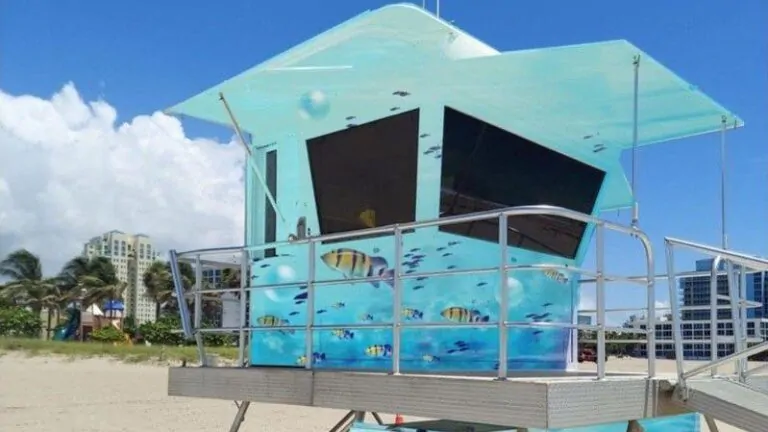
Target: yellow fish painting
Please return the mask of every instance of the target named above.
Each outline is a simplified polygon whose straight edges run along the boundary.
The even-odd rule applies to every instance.
[[[392,354],[392,347],[388,343],[383,345],[371,345],[365,349],[365,354],[370,357],[390,357]]]
[[[344,248],[340,248],[327,252],[321,256],[321,260],[330,268],[343,274],[345,278],[363,278],[380,276],[388,278],[383,281],[393,287],[394,284],[393,279],[394,271],[388,268],[388,263],[384,258],[376,256],[370,256],[362,252],[352,249]],[[375,287],[379,287],[380,281],[371,281],[370,283]]]
[[[260,326],[269,327],[280,327],[285,326],[291,324],[288,320],[280,318],[276,316],[272,315],[259,316],[256,320]],[[291,329],[281,330],[281,333],[286,334],[293,334],[296,332]]]
[[[563,273],[557,270],[553,269],[548,269],[543,272],[546,277],[554,281],[565,285],[568,281],[568,277]]]
[[[479,311],[475,309],[470,309],[462,307],[457,307],[455,306],[444,309],[440,315],[449,320],[462,323],[479,322],[489,322],[489,315],[484,315]]]

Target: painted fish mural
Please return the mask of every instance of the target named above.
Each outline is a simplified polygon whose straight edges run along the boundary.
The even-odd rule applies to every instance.
[[[414,233],[404,238],[400,260],[404,277],[399,283],[401,294],[399,310],[394,309],[394,290],[381,288],[381,283],[394,286],[394,245],[388,240],[367,239],[320,250],[315,268],[317,284],[314,288],[313,311],[296,307],[310,301],[306,285],[308,263],[281,254],[255,262],[251,268],[257,284],[284,284],[285,294],[270,294],[268,290],[255,290],[251,295],[251,320],[259,325],[275,329],[252,333],[251,358],[254,365],[306,365],[306,341],[312,340],[313,363],[317,368],[378,369],[390,367],[381,359],[392,359],[394,347],[391,323],[396,312],[403,324],[400,334],[400,360],[402,370],[424,371],[457,370],[492,371],[498,360],[498,331],[495,326],[483,325],[498,320],[500,281],[496,275],[482,274],[433,275],[444,270],[467,270],[486,267],[497,259],[498,249],[441,234],[442,243],[426,243]],[[571,322],[574,304],[578,304],[576,285],[565,272],[547,269],[540,272],[520,272],[509,278],[509,319],[533,324]],[[508,370],[566,368],[570,332],[559,328],[513,327],[509,329]],[[567,261],[545,262],[516,250],[511,262],[567,265]],[[291,326],[304,327],[308,312],[312,313],[314,325],[319,326],[308,340],[303,328],[287,329],[281,327]],[[346,283],[322,284],[323,280],[342,279],[382,278],[368,283]],[[464,325],[439,328],[439,323]]]
[[[340,248],[327,252],[321,256],[321,260],[330,268],[340,273],[346,278],[352,279],[357,278],[384,277],[384,282],[391,286],[394,286],[394,270],[389,268],[387,260],[382,257],[369,255],[354,249]],[[380,281],[371,281],[370,283],[377,288],[380,286]]]
[[[375,345],[368,346],[365,350],[365,354],[369,357],[391,357],[392,353],[392,346],[388,344],[379,344]]]
[[[490,318],[489,315],[483,315],[478,309],[470,309],[463,307],[454,306],[445,309],[441,312],[441,316],[451,321],[462,323],[481,322],[489,322]]]
[[[569,280],[567,276],[563,273],[557,270],[553,269],[544,270],[544,275],[548,278],[554,281],[562,284],[566,284]]]

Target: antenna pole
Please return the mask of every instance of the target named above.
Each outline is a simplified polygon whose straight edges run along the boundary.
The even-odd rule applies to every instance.
[[[439,19],[440,17],[440,0],[436,0],[436,15]]]
[[[237,121],[222,91],[220,92],[219,97],[232,123],[233,127],[240,142],[246,152],[246,164],[250,166],[264,190],[269,201],[275,212],[284,223],[285,219],[278,207],[274,197],[268,187],[261,173],[253,163],[251,150]]]
[[[721,226],[722,246],[723,250],[728,248],[728,243],[726,225],[726,140],[727,118],[724,114],[721,119],[720,150],[720,165],[721,199]]]
[[[638,130],[639,126],[638,114],[639,110],[638,106],[639,94],[639,77],[640,55],[636,55],[633,60],[634,78],[633,87],[633,126],[631,164],[631,186],[633,198],[633,204],[631,226],[637,228],[639,220],[639,206],[637,198],[636,183],[636,154],[638,143]]]

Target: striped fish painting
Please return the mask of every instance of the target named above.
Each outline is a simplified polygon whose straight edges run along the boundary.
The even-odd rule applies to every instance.
[[[388,268],[388,262],[382,257],[374,256],[370,256],[358,250],[345,248],[340,248],[327,252],[321,256],[321,260],[330,268],[343,274],[345,278],[355,279],[360,278],[377,277],[375,276],[385,277],[384,282],[391,286],[394,286],[394,270]],[[370,283],[378,289],[381,281],[371,281]]]

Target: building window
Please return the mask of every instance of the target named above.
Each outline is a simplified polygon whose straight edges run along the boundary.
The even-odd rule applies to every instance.
[[[515,206],[548,204],[570,209],[591,215],[605,175],[602,171],[514,134],[446,106],[444,116],[440,210],[441,217],[485,211]],[[535,215],[509,218],[508,245],[569,258],[575,257],[586,228],[586,224],[565,218]],[[441,226],[441,230],[455,234],[494,242],[498,242],[498,224],[495,219],[461,224]]]
[[[307,147],[321,234],[338,233],[415,221],[419,130],[419,110],[414,110],[308,140]]]

